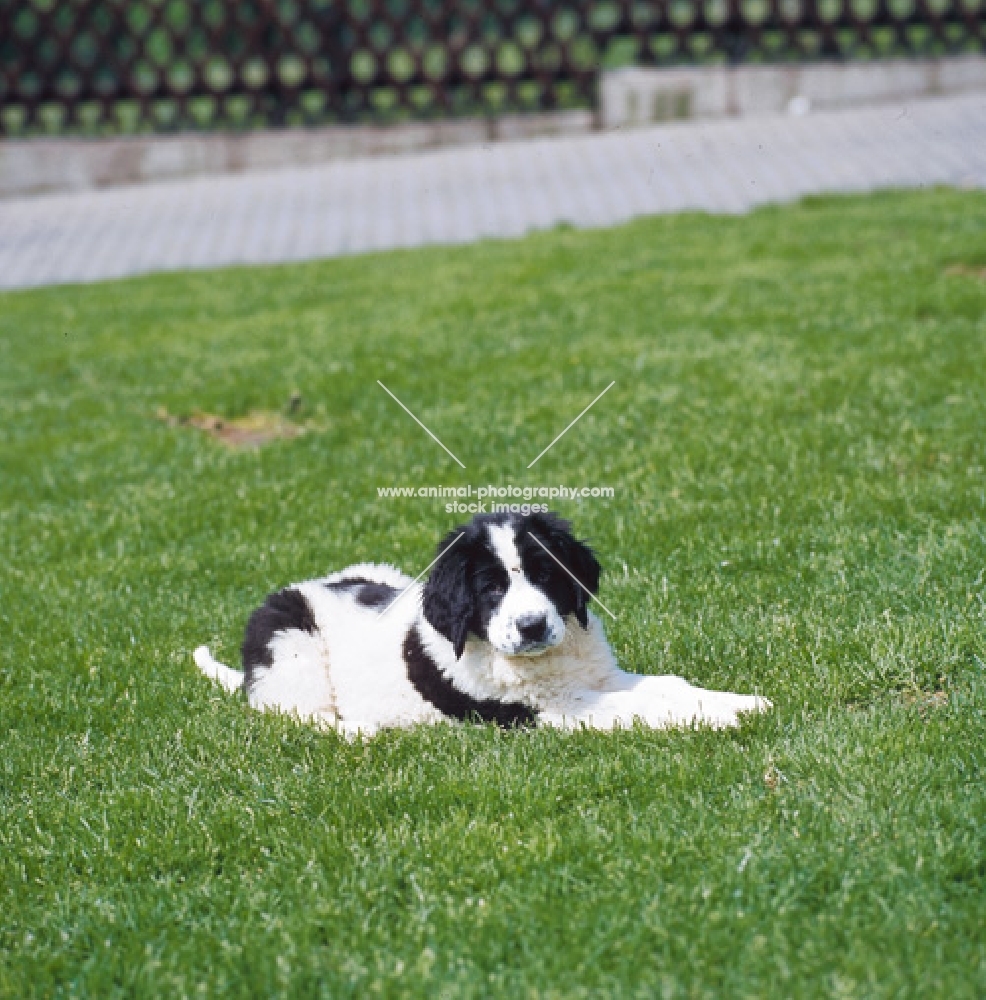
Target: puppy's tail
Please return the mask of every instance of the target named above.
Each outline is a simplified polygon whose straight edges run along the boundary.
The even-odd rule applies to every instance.
[[[194,649],[193,656],[196,664],[205,675],[218,683],[228,691],[236,691],[243,686],[244,674],[221,663],[214,659],[208,647],[204,645]]]

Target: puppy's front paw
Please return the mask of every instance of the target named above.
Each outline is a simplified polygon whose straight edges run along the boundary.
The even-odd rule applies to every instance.
[[[740,704],[736,711],[744,714],[749,713],[765,713],[773,708],[773,702],[766,698],[761,696],[756,696],[736,695],[735,697]]]
[[[764,713],[773,708],[773,704],[769,699],[759,696],[727,694],[730,703],[729,707],[735,719],[730,725],[739,725],[743,720],[743,716],[754,714]]]
[[[707,692],[699,700],[695,721],[717,728],[736,727],[742,723],[743,717],[748,714],[765,712],[773,707],[772,702],[760,696],[741,695],[727,692]]]

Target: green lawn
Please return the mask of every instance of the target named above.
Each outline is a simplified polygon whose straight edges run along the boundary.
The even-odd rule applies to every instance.
[[[4,996],[300,996],[983,997],[986,976],[986,195],[940,191],[814,201],[737,218],[665,216],[602,232],[555,231],[514,242],[377,255],[297,266],[176,275],[0,296],[0,992]],[[616,498],[557,504],[602,556],[606,628],[623,665],[640,672],[677,672],[704,686],[767,693],[777,710],[735,732],[508,733],[478,726],[424,728],[356,743],[247,708],[198,676],[189,651],[202,641],[233,663],[247,615],[270,589],[362,559],[388,559],[417,574],[454,518],[440,501],[377,498],[377,486],[485,483],[614,485]],[[193,427],[168,425],[154,414],[280,412],[296,390],[306,435],[236,452]],[[469,467],[462,472],[375,383],[382,379]],[[612,379],[617,386],[528,473],[525,465]]]

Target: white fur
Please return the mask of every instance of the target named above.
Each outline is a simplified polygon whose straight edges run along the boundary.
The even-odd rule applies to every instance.
[[[232,669],[220,663],[213,658],[208,647],[203,645],[196,648],[193,653],[194,660],[204,674],[218,683],[228,691],[234,691],[243,685],[243,673]]]
[[[275,634],[271,643],[273,666],[258,673],[248,695],[249,704],[258,709],[276,709],[335,727],[346,733],[370,735],[381,728],[438,722],[446,718],[410,682],[402,648],[411,627],[416,627],[423,645],[443,675],[460,691],[476,700],[524,704],[534,711],[540,724],[566,728],[614,729],[638,722],[657,728],[703,723],[714,727],[737,726],[741,713],[767,710],[772,704],[764,698],[703,690],[678,677],[631,675],[618,667],[599,620],[590,612],[585,630],[572,618],[563,620],[547,597],[525,578],[509,527],[490,533],[491,547],[507,571],[511,585],[488,629],[489,642],[470,635],[461,659],[456,659],[452,644],[427,621],[421,610],[422,587],[391,566],[361,563],[325,578],[296,585],[309,604],[317,627],[314,635],[292,628]],[[385,611],[364,607],[347,590],[329,589],[324,585],[355,575],[408,592]],[[532,613],[545,613],[549,624],[550,646],[537,656],[513,654],[519,644],[516,618]],[[195,649],[194,658],[202,672],[230,691],[242,685],[243,674],[215,661],[205,646]]]

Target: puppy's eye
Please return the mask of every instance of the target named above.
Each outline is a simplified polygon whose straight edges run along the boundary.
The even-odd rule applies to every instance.
[[[479,587],[482,593],[490,597],[497,598],[502,597],[506,591],[506,586],[496,578],[481,579],[479,583]]]

